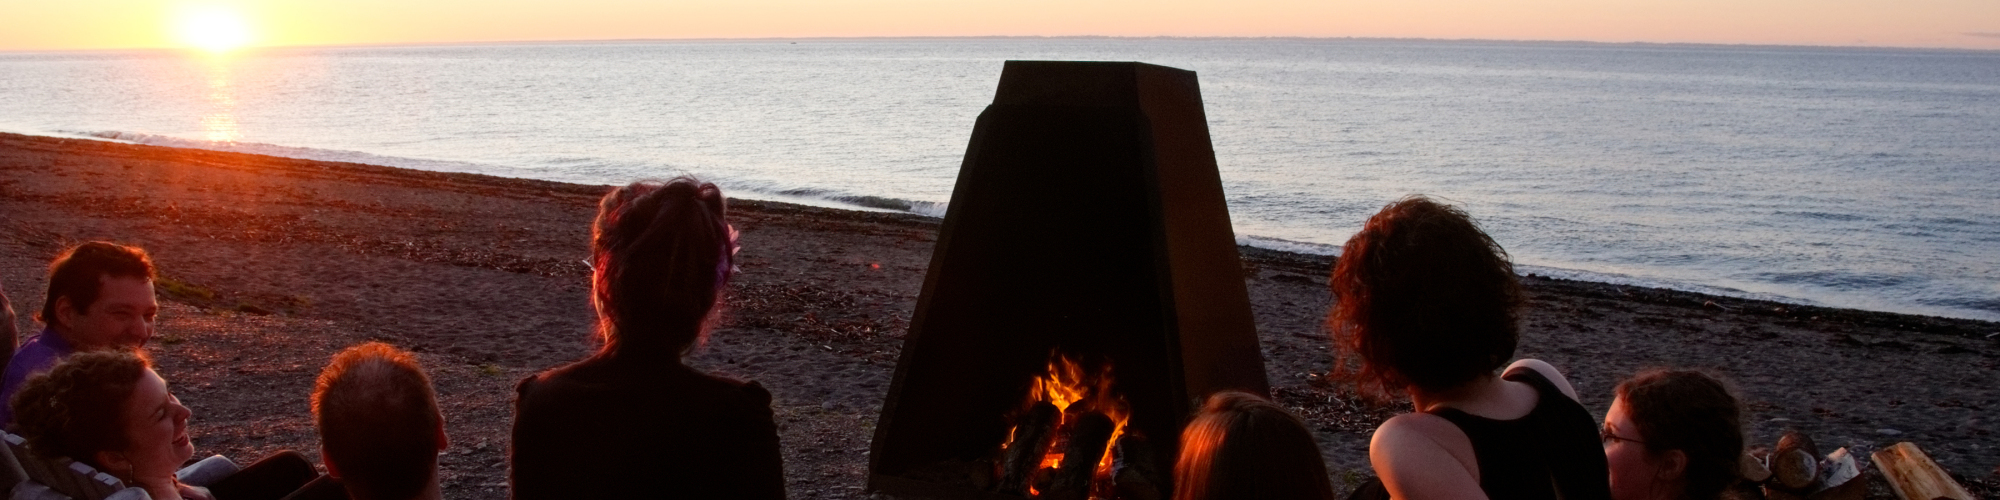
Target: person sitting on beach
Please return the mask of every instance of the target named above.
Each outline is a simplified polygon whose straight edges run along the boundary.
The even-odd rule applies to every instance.
[[[51,369],[28,380],[10,403],[17,413],[15,427],[32,452],[46,459],[66,457],[113,476],[129,487],[141,487],[155,500],[197,499],[248,500],[281,498],[319,476],[308,458],[292,450],[275,453],[205,488],[182,484],[174,474],[195,452],[186,424],[192,412],[170,393],[165,380],[153,370],[149,358],[136,351],[111,350],[73,354]]]
[[[1609,467],[1609,481],[1614,500],[1654,500],[1715,499],[1740,478],[1744,441],[1739,400],[1725,382],[1697,370],[1650,370],[1618,384],[1600,436]]]
[[[681,359],[705,338],[718,309],[733,265],[735,231],[726,223],[724,199],[716,187],[687,176],[665,181],[644,181],[617,188],[604,197],[592,233],[593,302],[598,313],[599,351],[584,360],[524,379],[518,386],[510,456],[512,493],[516,499],[685,497],[690,498],[781,498],[785,495],[782,459],[768,391],[758,385],[705,374],[685,365]]]
[[[1327,320],[1336,346],[1335,376],[1373,394],[1407,393],[1417,412],[1395,416],[1379,426],[1370,445],[1370,459],[1388,493],[1398,499],[1527,498],[1603,499],[1609,497],[1605,461],[1591,414],[1577,402],[1573,388],[1552,365],[1527,358],[1508,365],[1519,339],[1518,320],[1524,294],[1505,251],[1460,209],[1415,195],[1387,205],[1344,245],[1329,282],[1336,302]]]
[[[143,249],[94,240],[71,248],[55,259],[51,266],[46,300],[36,318],[46,325],[44,330],[29,339],[15,351],[0,379],[0,401],[11,401],[23,382],[31,375],[46,371],[71,353],[143,346],[153,335],[155,318],[159,309],[153,286],[155,271],[152,261]],[[13,421],[12,409],[0,405],[0,427]]]
[[[1251,499],[1294,499],[1331,500],[1333,493],[1323,458],[1312,434],[1299,417],[1261,397],[1243,392],[1227,391],[1210,396],[1199,413],[1183,430],[1180,453],[1175,469],[1174,500]]]
[[[330,480],[337,481],[351,500],[410,500],[442,498],[437,471],[438,455],[449,445],[432,383],[412,354],[380,342],[370,342],[338,352],[319,375],[312,397],[312,409],[322,446],[322,455]]]

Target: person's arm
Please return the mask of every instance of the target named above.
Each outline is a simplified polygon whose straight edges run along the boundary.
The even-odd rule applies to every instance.
[[[6,366],[13,356],[18,346],[19,338],[17,327],[17,317],[5,292],[4,285],[0,285],[0,320],[4,320],[4,324],[0,324],[0,372],[4,372]]]
[[[738,450],[745,469],[743,478],[746,482],[743,498],[773,499],[780,500],[786,498],[786,482],[784,477],[782,448],[773,412],[770,407],[771,397],[768,391],[755,382],[750,382],[741,389],[751,397],[754,406],[749,417],[742,427],[741,446]]]
[[[1370,450],[1371,463],[1392,498],[1403,500],[1451,499],[1482,500],[1488,498],[1479,483],[1477,460],[1468,437],[1451,422],[1441,417],[1423,413],[1410,413],[1391,418],[1377,429],[1371,441]]]
[[[1575,390],[1563,375],[1552,364],[1536,359],[1524,358],[1511,363],[1503,372],[1503,377],[1518,370],[1533,370],[1541,375],[1564,394],[1573,400],[1581,401]]]

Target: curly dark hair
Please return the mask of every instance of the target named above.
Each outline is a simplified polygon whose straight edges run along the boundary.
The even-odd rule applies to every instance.
[[[1411,385],[1427,391],[1447,391],[1498,369],[1512,357],[1519,338],[1518,313],[1525,300],[1508,254],[1461,209],[1416,194],[1388,204],[1343,246],[1329,281],[1336,302],[1327,321],[1336,348],[1335,377],[1354,382],[1363,393],[1381,396],[1398,393]]]
[[[139,382],[153,363],[140,351],[113,350],[80,353],[69,356],[46,373],[36,375],[26,381],[11,402],[15,417],[14,430],[26,439],[31,451],[45,458],[67,457],[103,469],[94,459],[98,451],[124,450],[131,443],[124,426],[127,404]]]
[[[599,312],[598,333],[604,343],[602,354],[685,355],[706,333],[708,320],[722,298],[734,248],[722,195],[715,185],[685,176],[663,181],[642,181],[614,189],[601,200],[599,214],[593,225],[593,299]]]
[[[1696,499],[1714,498],[1741,477],[1740,461],[1744,446],[1739,399],[1729,384],[1720,378],[1700,371],[1656,369],[1641,373],[1619,384],[1615,390],[1616,397],[1621,401],[1647,451],[1654,454],[1679,449],[1687,456],[1685,498]]]

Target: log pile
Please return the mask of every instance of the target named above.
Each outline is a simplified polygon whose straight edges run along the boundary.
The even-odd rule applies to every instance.
[[[1872,468],[1865,468],[1848,448],[1841,448],[1822,456],[1819,449],[1809,436],[1794,430],[1785,433],[1774,448],[1756,447],[1742,458],[1742,481],[1725,493],[1725,498],[1783,500],[1861,500],[1868,497],[1870,480],[1885,481],[1900,500],[1976,500],[1912,443],[1904,442],[1872,454]]]

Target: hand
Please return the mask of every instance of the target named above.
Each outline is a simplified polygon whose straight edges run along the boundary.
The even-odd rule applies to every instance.
[[[214,496],[207,488],[194,486],[176,482],[177,489],[180,496],[186,500],[215,500]]]

